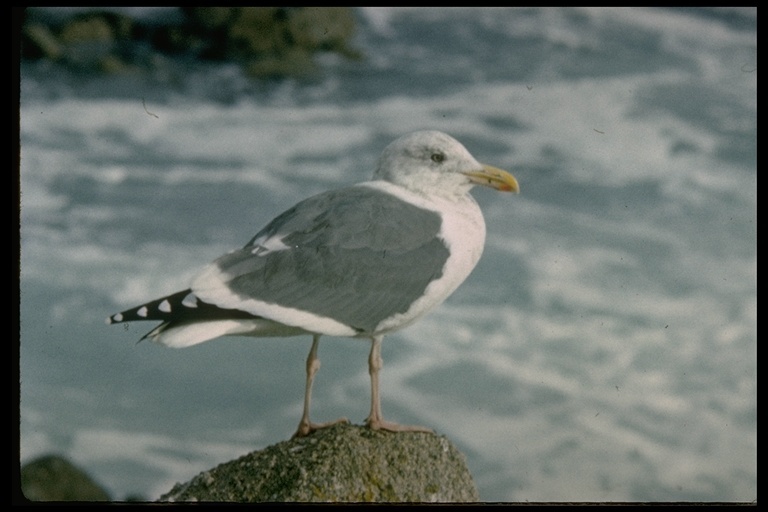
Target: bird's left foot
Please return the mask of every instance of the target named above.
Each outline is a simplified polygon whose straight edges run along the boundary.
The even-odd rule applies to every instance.
[[[435,433],[432,429],[423,426],[407,425],[402,425],[397,423],[386,421],[382,419],[374,419],[368,418],[365,423],[367,427],[373,430],[383,430],[391,432],[416,432]]]
[[[341,423],[349,423],[349,420],[346,418],[339,418],[338,420],[322,423],[314,423],[307,420],[302,420],[299,425],[297,430],[291,438],[303,437],[307,436],[316,431],[325,428]]]

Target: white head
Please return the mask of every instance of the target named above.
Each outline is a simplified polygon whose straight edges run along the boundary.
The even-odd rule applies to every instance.
[[[464,195],[475,184],[489,186],[498,190],[518,192],[519,188],[516,180],[511,174],[496,168],[479,163],[460,142],[444,133],[437,131],[419,131],[402,136],[387,146],[380,157],[373,178],[394,183],[417,193],[434,194],[449,196]]]

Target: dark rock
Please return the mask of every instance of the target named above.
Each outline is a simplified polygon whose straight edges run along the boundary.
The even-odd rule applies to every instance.
[[[472,502],[480,499],[462,454],[444,437],[429,433],[373,431],[365,427],[340,424],[316,432],[307,437],[289,440],[252,453],[204,472],[185,484],[178,484],[168,493],[162,496],[160,501],[235,502]]]
[[[63,44],[97,43],[110,44],[117,40],[131,38],[133,22],[129,17],[113,13],[96,11],[77,15],[64,25],[59,34],[59,38]]]
[[[29,501],[109,501],[110,497],[105,490],[92,480],[90,476],[67,460],[59,456],[53,455],[47,455],[26,464],[21,468],[20,477],[22,493]]]
[[[21,34],[22,40],[22,57],[30,59],[46,59],[55,61],[63,58],[64,50],[62,45],[46,24],[31,22],[23,25]]]
[[[94,11],[75,15],[63,22],[51,21],[48,25],[39,19],[28,20],[22,28],[22,56],[31,59],[46,59],[60,62],[74,69],[112,73],[123,73],[131,68],[122,56],[122,50],[133,42],[136,33],[134,21],[127,16],[109,12]]]
[[[246,75],[255,78],[277,78],[289,76],[300,78],[310,77],[314,75],[318,72],[317,66],[312,59],[310,54],[300,49],[291,51],[287,51],[278,56],[266,56],[256,59],[252,59],[245,63],[243,68]]]
[[[290,33],[295,45],[310,51],[333,51],[351,58],[359,58],[361,54],[349,47],[349,42],[354,34],[356,25],[353,12],[348,8],[310,7],[295,10],[288,20]]]
[[[333,52],[348,58],[357,59],[362,56],[349,45],[356,26],[354,12],[351,8],[225,7],[185,7],[161,19],[139,21],[115,12],[95,11],[80,13],[63,20],[34,10],[26,17],[22,30],[22,57],[33,60],[42,59],[54,61],[76,70],[120,74],[154,69],[159,54],[185,59],[235,62],[241,65],[247,75],[259,78],[312,76],[319,70],[312,57],[318,52]]]
[[[359,58],[360,54],[349,47],[349,41],[354,34],[355,22],[353,11],[348,8],[300,8],[254,7],[231,8],[217,7],[191,7],[183,9],[189,20],[188,37],[176,37],[180,44],[197,49],[199,57],[215,60],[230,60],[243,63],[246,73],[250,76],[264,78],[287,76],[310,76],[318,70],[311,56],[320,51],[334,52],[349,58]]]

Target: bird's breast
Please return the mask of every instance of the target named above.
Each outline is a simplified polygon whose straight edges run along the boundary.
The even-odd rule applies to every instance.
[[[441,275],[428,285],[423,295],[405,312],[383,320],[377,327],[376,331],[381,333],[398,329],[407,326],[442,303],[460,286],[473,270],[482,255],[486,232],[484,219],[478,205],[470,195],[458,201],[443,199],[433,199],[420,204],[421,207],[439,212],[441,219],[441,227],[439,236],[450,253],[446,261]]]

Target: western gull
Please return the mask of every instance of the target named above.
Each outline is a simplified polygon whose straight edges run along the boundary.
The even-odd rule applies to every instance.
[[[271,221],[242,248],[225,254],[204,268],[187,289],[108,317],[107,324],[144,320],[162,321],[142,338],[180,349],[227,335],[262,337],[312,335],[313,342],[306,363],[306,382],[303,414],[295,436],[302,436],[345,419],[320,424],[309,421],[312,383],[320,365],[317,353],[320,335],[366,338],[372,341],[368,364],[371,381],[371,409],[365,425],[375,430],[400,431],[432,431],[423,427],[398,424],[383,420],[380,404],[378,373],[382,366],[381,343],[384,335],[407,326],[441,303],[467,278],[482,254],[485,237],[485,221],[477,204],[468,191],[477,184],[501,191],[519,192],[517,180],[506,171],[479,163],[457,140],[440,131],[418,131],[398,138],[383,150],[372,180],[306,198]]]

